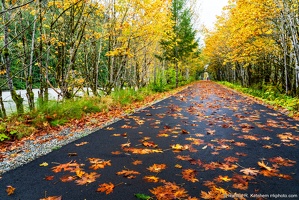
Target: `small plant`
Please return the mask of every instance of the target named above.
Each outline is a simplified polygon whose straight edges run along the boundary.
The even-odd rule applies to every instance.
[[[1,143],[2,141],[10,139],[6,134],[2,133],[0,133],[0,139]]]

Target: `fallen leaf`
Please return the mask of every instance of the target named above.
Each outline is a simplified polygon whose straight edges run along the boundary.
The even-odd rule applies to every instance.
[[[100,174],[95,173],[97,172],[92,172],[90,173],[84,173],[82,177],[81,178],[81,179],[74,181],[78,184],[76,185],[83,185],[87,184],[86,185],[96,181],[96,178],[100,177]]]
[[[115,188],[114,183],[113,185],[110,181],[110,183],[104,183],[98,186],[100,187],[96,190],[99,192],[105,192],[106,194],[107,195],[113,192],[114,186]]]
[[[165,182],[163,186],[155,187],[157,188],[150,189],[150,192],[155,195],[158,200],[165,200],[182,199],[186,199],[188,196],[187,191],[183,188],[179,186],[174,183],[169,182]]]
[[[178,164],[177,165],[176,163],[175,168],[182,169],[182,166]]]
[[[127,170],[123,170],[121,171],[116,173],[117,175],[121,175],[129,179],[132,179],[137,177],[134,175],[139,175],[140,173],[136,171],[132,170],[129,170],[125,169]]]
[[[39,199],[42,200],[62,200],[62,196],[50,196],[45,198]]]
[[[140,193],[136,194],[135,193],[135,197],[138,199],[144,200],[148,200],[152,198],[151,197],[147,195],[143,194],[138,194]]]
[[[9,196],[13,194],[14,194],[16,188],[14,188],[14,187],[10,185],[6,187],[6,191],[8,196]]]
[[[183,171],[182,169],[182,174],[184,179],[186,180],[194,183],[199,181],[196,177],[197,171],[193,169],[184,169]]]
[[[54,176],[46,176],[44,179],[48,181],[50,181],[54,179]]]
[[[166,165],[164,164],[155,164],[147,168],[149,171],[157,173],[161,172],[162,170],[166,168]]]
[[[153,142],[149,141],[145,141],[141,144],[143,144],[143,146],[147,147],[151,147],[155,148],[159,146]]]
[[[59,166],[52,167],[52,171],[56,173],[63,171],[67,171],[74,172],[79,169],[80,169],[80,165],[78,163],[74,162],[71,161],[71,162],[63,164],[57,165]]]
[[[232,179],[227,176],[223,176],[219,175],[215,180],[219,182],[224,182],[222,181],[227,182],[228,182],[232,180]]]
[[[63,176],[59,179],[63,182],[71,182],[75,180],[77,178],[75,176],[67,175]]]
[[[46,162],[41,163],[39,166],[44,167],[48,166],[48,163]]]
[[[111,162],[110,160],[106,161],[99,158],[88,158],[89,162],[93,165],[90,166],[90,169],[96,170],[98,169],[102,169],[106,167],[104,166],[111,166]]]
[[[273,169],[265,164],[264,161],[262,161],[260,162],[259,160],[258,165],[263,169],[265,169],[272,172],[273,171],[277,171]]]
[[[140,160],[136,160],[131,163],[134,165],[138,165],[142,164],[142,161]]]
[[[88,144],[88,142],[82,142],[74,145],[78,147],[81,146]]]
[[[259,170],[255,170],[255,168],[246,168],[239,171],[247,175],[251,175],[256,176],[259,172]]]
[[[156,182],[154,183],[159,182],[159,178],[155,176],[145,176],[143,179],[148,182]]]

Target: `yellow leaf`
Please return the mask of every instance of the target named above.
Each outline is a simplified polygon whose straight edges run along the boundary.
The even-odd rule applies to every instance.
[[[44,167],[48,166],[48,163],[46,162],[41,163],[39,166]]]

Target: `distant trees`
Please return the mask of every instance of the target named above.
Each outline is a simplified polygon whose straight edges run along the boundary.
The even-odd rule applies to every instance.
[[[51,0],[47,1],[13,0],[7,1],[1,0],[1,24],[0,35],[1,47],[0,90],[9,89],[20,113],[24,113],[23,100],[20,95],[16,93],[14,89],[26,89],[30,111],[36,108],[32,88],[39,88],[38,102],[42,104],[48,102],[48,88],[52,88],[64,99],[74,98],[79,91],[86,87],[90,88],[93,95],[108,94],[114,89],[129,87],[139,88],[147,85],[161,78],[163,81],[172,76],[171,71],[176,64],[176,85],[179,85],[179,77],[187,78],[195,74],[199,51],[191,21],[192,16],[184,1],[180,0],[167,1],[163,0],[106,0],[100,1],[84,0]],[[1,115],[6,116],[5,109],[1,108]]]
[[[186,6],[187,0],[173,0],[171,9],[172,13],[172,19],[174,23],[172,27],[171,34],[168,35],[168,37],[163,38],[161,42],[162,48],[163,50],[162,59],[167,61],[174,66],[175,74],[175,84],[178,88],[179,80],[179,75],[183,76],[184,74],[187,80],[190,72],[189,67],[184,70],[184,66],[186,65],[190,66],[192,58],[196,57],[198,58],[199,49],[198,48],[198,42],[196,39],[196,32],[193,27],[192,22],[192,13],[190,8]]]
[[[278,0],[265,1],[257,0],[233,0],[226,8],[223,14],[217,21],[216,29],[207,33],[206,41],[205,56],[209,58],[209,69],[218,80],[225,80],[238,82],[245,86],[257,86],[261,88],[265,85],[272,85],[279,91],[294,95],[298,95],[297,89],[298,87],[298,49],[299,45],[298,41],[299,31],[299,27],[298,2],[293,0],[284,1]]]

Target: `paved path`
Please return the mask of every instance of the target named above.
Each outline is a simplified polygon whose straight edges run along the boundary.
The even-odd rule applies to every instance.
[[[247,199],[285,199],[299,199],[299,153],[298,149],[299,143],[298,122],[251,100],[243,97],[212,82],[201,82],[182,92],[92,134],[78,140],[32,162],[2,175],[0,182],[0,200],[7,200],[15,199],[28,200],[42,199],[46,197],[61,196],[63,200],[128,199],[138,199],[133,195],[138,194],[150,196],[154,199],[221,199],[227,197],[237,197]],[[6,190],[8,185],[16,188],[13,194],[8,196]],[[114,185],[110,193],[108,187],[110,183]],[[45,162],[49,166],[39,166]],[[274,194],[280,198],[269,197]],[[104,192],[96,191],[102,188]]]

